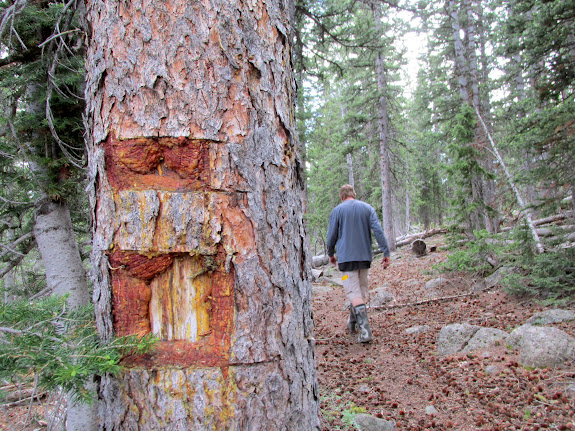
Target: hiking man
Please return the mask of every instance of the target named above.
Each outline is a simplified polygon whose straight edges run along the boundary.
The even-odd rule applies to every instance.
[[[368,274],[372,259],[372,250],[371,231],[373,231],[380,249],[384,256],[382,264],[385,269],[390,263],[388,244],[374,208],[367,203],[357,200],[355,191],[352,185],[346,184],[340,188],[339,195],[342,202],[330,213],[327,241],[328,255],[331,263],[338,266],[343,273],[342,280],[345,293],[350,302],[350,315],[347,323],[350,334],[358,333],[358,342],[365,343],[372,341],[372,333],[370,328],[365,304],[368,297]],[[335,253],[337,248],[337,258]]]

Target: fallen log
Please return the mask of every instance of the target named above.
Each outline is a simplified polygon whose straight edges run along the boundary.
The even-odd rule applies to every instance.
[[[562,226],[546,227],[538,228],[537,231],[539,235],[539,236],[546,237],[557,235],[560,231],[562,231],[566,233],[570,233],[575,231],[575,226],[571,225],[560,225]]]
[[[319,279],[323,274],[323,270],[313,269],[311,270],[312,274],[312,281],[314,282],[319,280]]]
[[[428,231],[408,236],[401,240],[396,242],[396,247],[400,247],[405,245],[410,244],[417,239],[425,239],[435,235],[447,233],[447,229],[439,228],[435,228],[437,229],[432,229]]]
[[[313,256],[312,259],[312,268],[316,268],[327,265],[329,262],[329,257],[326,255],[320,255],[318,256]]]
[[[554,236],[546,238],[546,241],[551,242],[555,242],[564,241],[565,244],[575,241],[575,232],[574,232],[564,236]]]
[[[533,225],[538,226],[550,223],[554,223],[560,221],[566,220],[568,218],[573,217],[573,212],[567,212],[565,213],[547,217],[541,219],[533,220]],[[509,226],[500,229],[500,232],[506,232],[512,230],[516,226]]]

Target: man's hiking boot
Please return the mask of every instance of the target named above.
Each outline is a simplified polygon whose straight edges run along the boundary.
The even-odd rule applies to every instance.
[[[354,306],[354,310],[357,321],[357,327],[359,331],[358,340],[361,343],[367,343],[373,341],[372,332],[370,328],[368,319],[367,310],[365,304]]]
[[[351,334],[356,334],[358,331],[357,322],[357,318],[354,309],[354,307],[350,304],[349,308],[350,310],[350,314],[347,323],[348,332]]]

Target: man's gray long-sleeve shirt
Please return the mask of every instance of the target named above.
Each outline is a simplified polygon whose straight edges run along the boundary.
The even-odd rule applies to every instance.
[[[380,249],[386,257],[390,255],[387,242],[383,230],[373,207],[366,203],[355,199],[344,201],[335,208],[330,215],[327,241],[328,255],[333,256],[337,248],[337,257],[339,263],[359,261],[371,261],[373,256],[371,242],[371,231],[373,231]]]

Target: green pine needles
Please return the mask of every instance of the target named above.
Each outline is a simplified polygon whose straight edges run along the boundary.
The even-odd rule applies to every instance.
[[[75,310],[70,310],[66,304],[66,297],[49,297],[35,302],[19,301],[7,304],[0,304],[0,379],[22,383],[34,381],[38,390],[50,390],[60,387],[78,399],[88,403],[94,400],[95,395],[86,390],[86,385],[94,375],[102,375],[106,373],[117,374],[122,368],[120,362],[122,357],[132,354],[141,354],[150,351],[155,341],[152,335],[141,338],[132,336],[118,338],[107,344],[101,340],[94,325],[94,310],[91,305]]]

